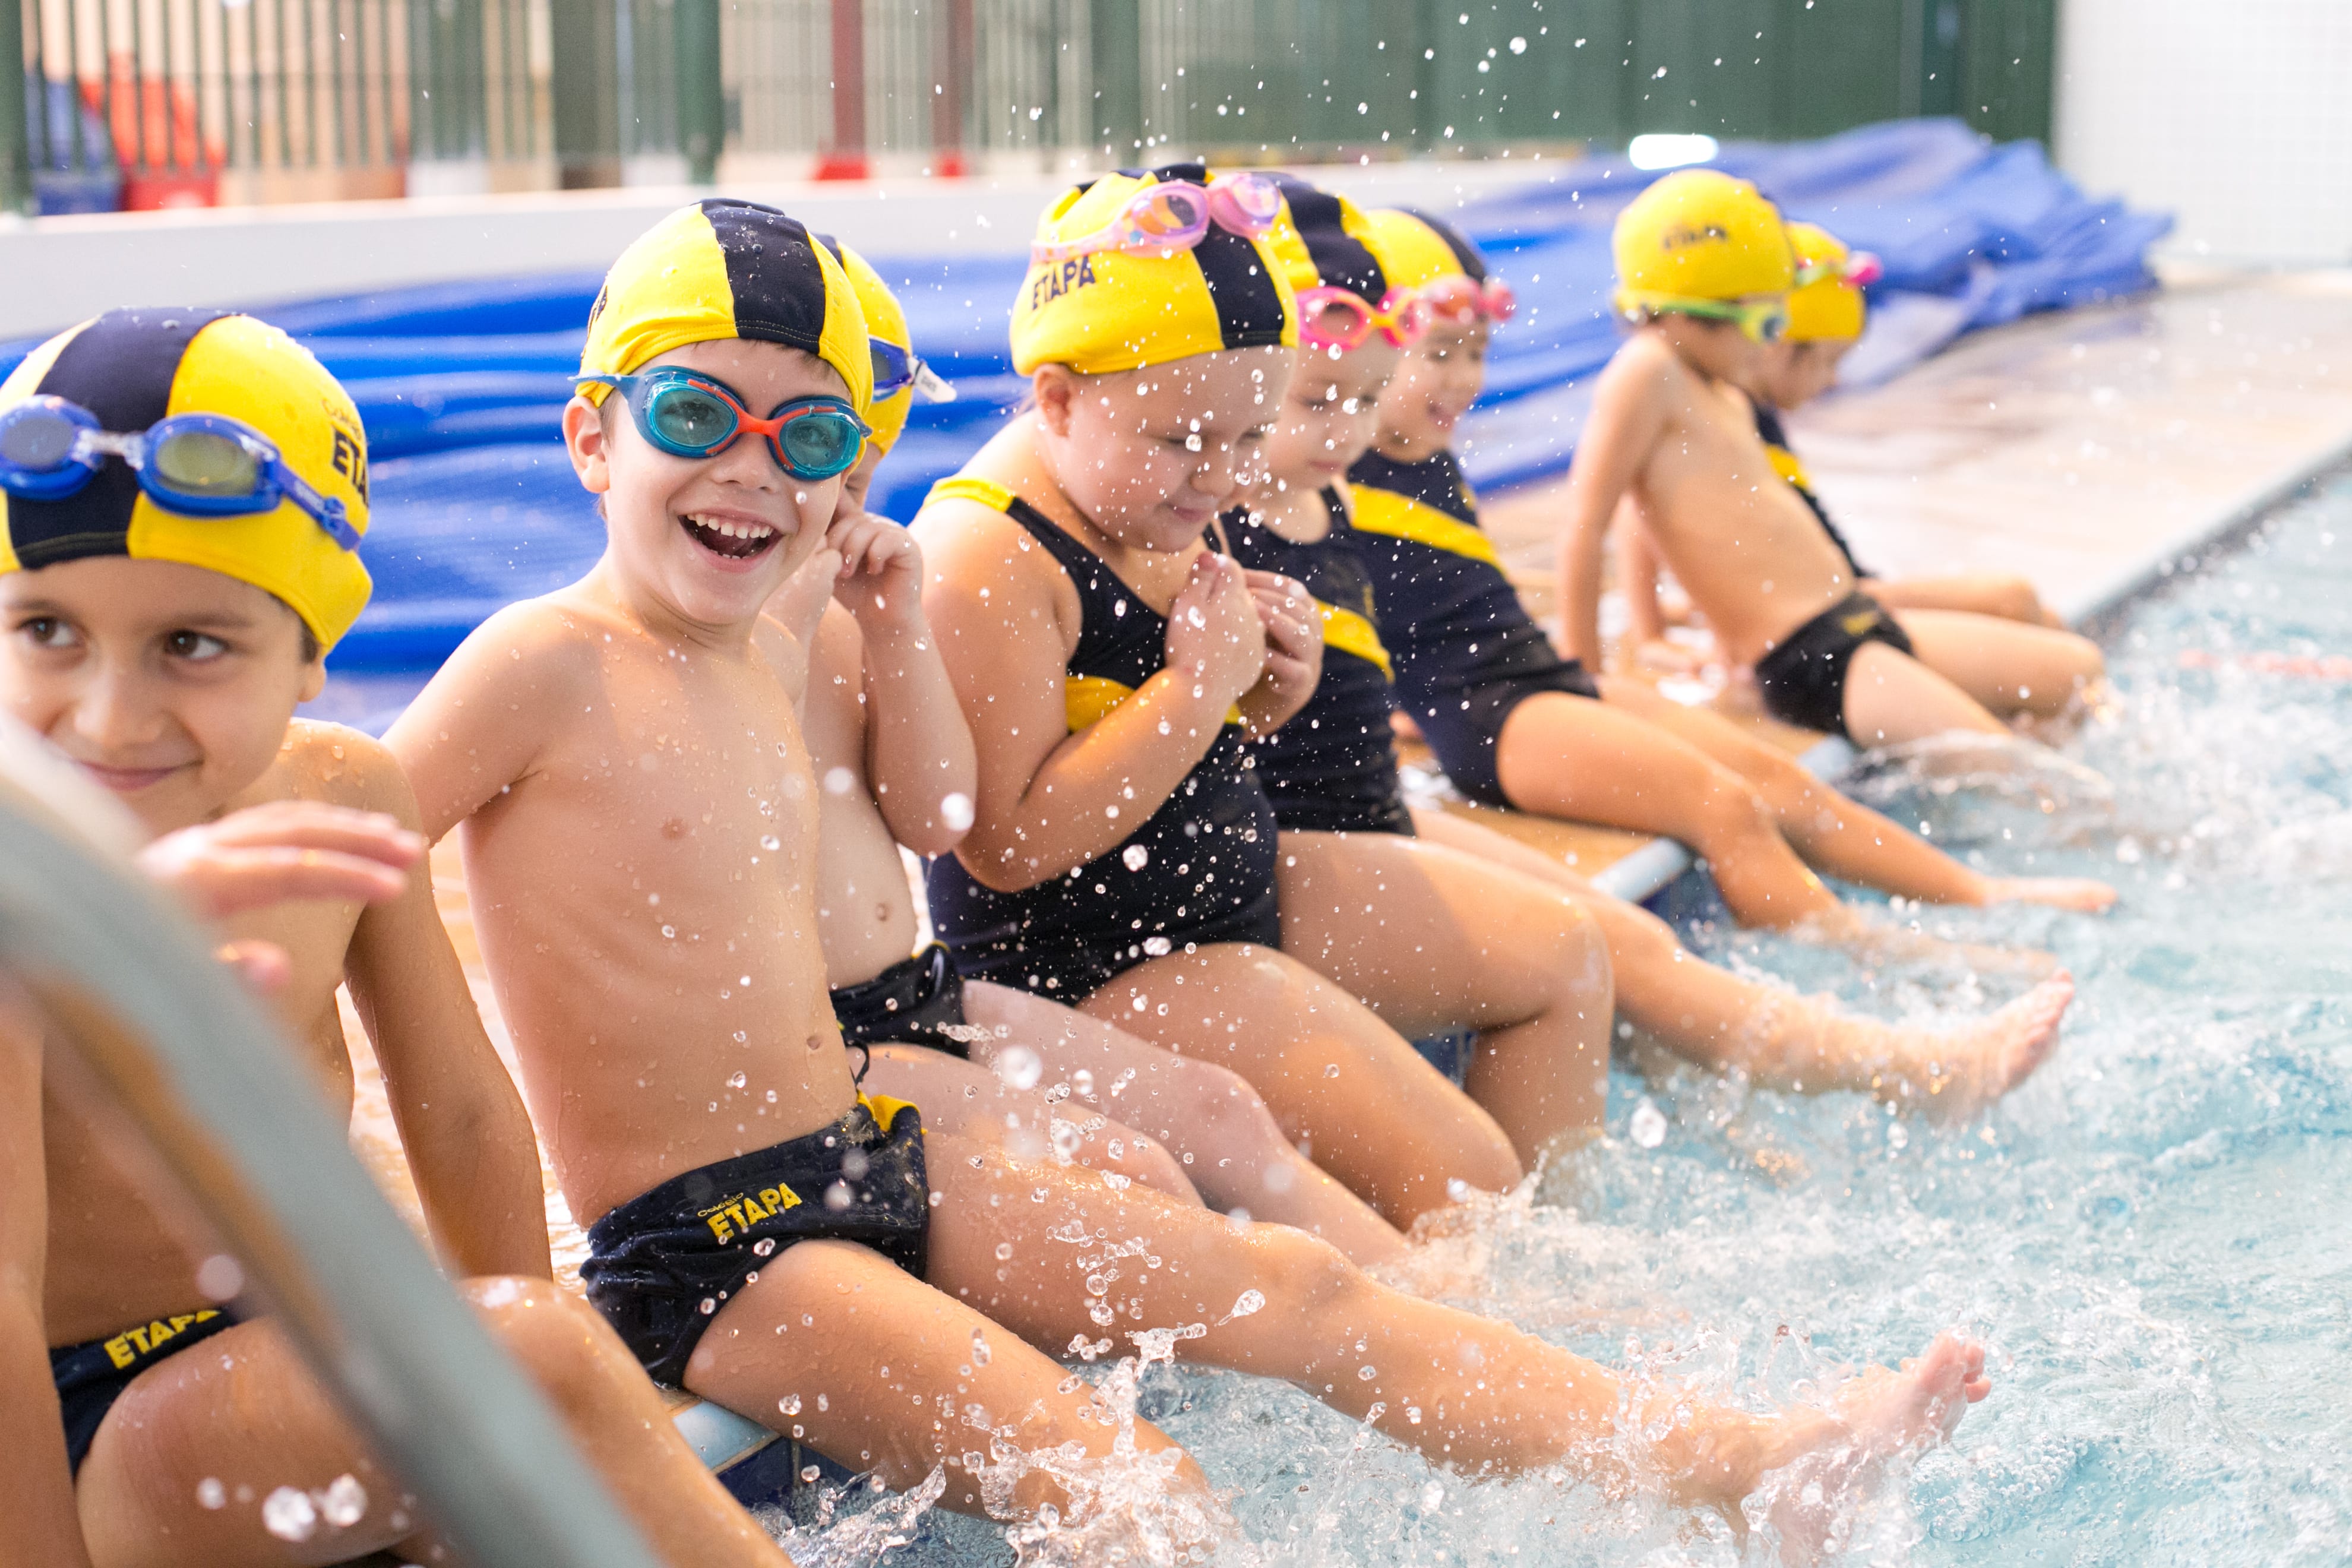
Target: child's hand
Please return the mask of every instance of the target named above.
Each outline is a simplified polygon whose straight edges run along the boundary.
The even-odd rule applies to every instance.
[[[908,530],[889,519],[859,510],[838,513],[826,534],[826,549],[837,553],[840,563],[834,585],[834,596],[858,619],[861,629],[868,634],[908,631],[923,624],[921,605],[922,563],[919,548]]]
[[[206,918],[218,918],[279,903],[301,900],[383,902],[399,896],[407,886],[409,871],[425,854],[425,841],[390,816],[317,802],[282,801],[257,806],[161,837],[138,852],[137,864],[145,874]]]
[[[1324,656],[1321,617],[1307,590],[1294,580],[1276,573],[1245,570],[1244,576],[1265,634],[1268,649],[1265,671],[1244,704],[1253,727],[1259,734],[1270,733],[1307,704],[1318,683]]]
[[[1256,683],[1268,662],[1265,634],[1242,568],[1227,558],[1206,551],[1195,560],[1190,579],[1171,606],[1166,640],[1166,661],[1170,668],[1189,676],[1221,706],[1232,704]]]

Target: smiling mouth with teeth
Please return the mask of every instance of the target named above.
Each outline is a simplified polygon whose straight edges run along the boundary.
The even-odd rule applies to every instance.
[[[712,552],[731,559],[743,560],[757,556],[776,543],[782,536],[778,530],[765,523],[721,519],[697,514],[685,514],[678,519],[683,528],[696,542]]]

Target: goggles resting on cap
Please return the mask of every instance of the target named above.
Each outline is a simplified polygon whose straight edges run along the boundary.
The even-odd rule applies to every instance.
[[[1788,330],[1789,313],[1785,295],[1753,300],[1721,300],[1631,289],[1622,296],[1622,307],[1630,318],[1645,311],[1655,314],[1677,314],[1732,322],[1752,342],[1761,344],[1778,341]]]
[[[1490,278],[1482,282],[1461,273],[1436,279],[1418,290],[1419,297],[1432,313],[1459,322],[1484,321],[1498,323],[1509,321],[1516,310],[1516,296],[1509,285],[1499,278]]]
[[[870,428],[845,399],[826,395],[798,398],[778,405],[766,419],[751,414],[740,395],[715,377],[677,367],[663,367],[635,375],[588,374],[578,380],[607,385],[623,393],[639,434],[658,449],[675,456],[703,460],[720,455],[746,432],[764,437],[772,456],[787,474],[804,481],[823,480],[845,472],[858,461]]]
[[[181,515],[203,518],[263,514],[290,500],[345,551],[356,550],[361,540],[341,500],[322,495],[287,465],[276,446],[252,426],[224,415],[192,413],[169,417],[139,433],[106,432],[92,411],[63,398],[45,394],[0,412],[0,491],[29,500],[60,500],[79,493],[112,457],[120,459],[134,473],[142,491],[156,505]]]
[[[1828,259],[1798,268],[1795,277],[1795,287],[1802,288],[1832,277],[1854,288],[1865,288],[1879,281],[1885,272],[1880,258],[1870,252],[1856,251],[1850,253],[1842,259]]]
[[[1213,223],[1244,236],[1262,236],[1271,231],[1281,214],[1284,200],[1278,184],[1253,172],[1217,176],[1205,185],[1189,181],[1160,181],[1138,190],[1115,216],[1097,232],[1075,240],[1034,242],[1032,262],[1049,263],[1107,250],[1177,250],[1196,247]]]
[[[1297,294],[1301,345],[1310,348],[1352,350],[1361,345],[1376,329],[1391,345],[1405,347],[1417,341],[1429,327],[1431,312],[1427,300],[1410,290],[1391,289],[1376,308],[1353,290],[1335,286],[1318,286]]]
[[[869,339],[873,373],[873,400],[878,402],[911,386],[926,401],[937,403],[955,400],[956,389],[914,353],[879,338]]]

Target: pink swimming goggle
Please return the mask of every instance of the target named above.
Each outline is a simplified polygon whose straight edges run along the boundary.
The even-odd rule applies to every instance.
[[[1162,180],[1139,189],[1117,215],[1098,231],[1076,240],[1034,242],[1031,249],[1034,263],[1049,263],[1108,250],[1181,250],[1197,247],[1213,223],[1238,235],[1261,236],[1271,231],[1282,211],[1283,195],[1274,180],[1255,173],[1217,176],[1205,185],[1185,180]]]
[[[1809,267],[1800,267],[1794,279],[1796,287],[1801,288],[1832,277],[1855,288],[1865,288],[1879,281],[1884,277],[1884,266],[1879,257],[1867,251],[1854,251],[1837,260],[1826,260]]]
[[[1460,322],[1485,321],[1499,323],[1509,321],[1516,310],[1516,295],[1507,283],[1492,276],[1482,283],[1464,274],[1453,274],[1435,279],[1420,289],[1419,296],[1432,313]]]
[[[1401,347],[1409,346],[1427,331],[1431,310],[1423,297],[1406,289],[1391,289],[1376,307],[1353,290],[1335,286],[1318,286],[1300,291],[1297,295],[1301,344],[1307,348],[1348,351],[1360,346],[1377,329],[1389,343]]]

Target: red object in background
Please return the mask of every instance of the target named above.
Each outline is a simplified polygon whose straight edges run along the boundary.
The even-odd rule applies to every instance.
[[[194,97],[178,82],[140,79],[127,51],[109,54],[109,83],[79,82],[81,97],[89,110],[107,118],[108,130],[124,176],[121,205],[123,210],[151,210],[217,205],[220,143],[202,135]]]
[[[831,151],[820,154],[814,178],[822,181],[863,180],[871,177],[871,169],[869,162],[863,151]]]
[[[866,147],[863,0],[831,0],[831,48],[833,126],[831,146],[820,155],[815,177],[820,180],[867,179],[872,172]]]

